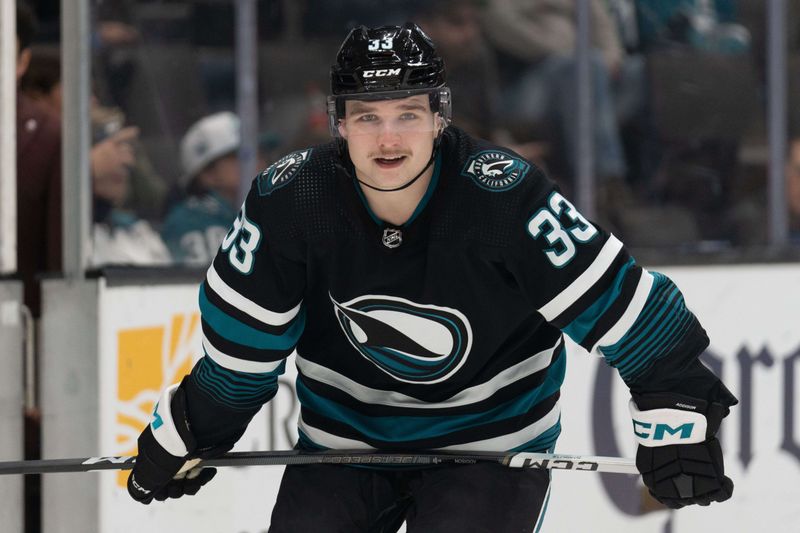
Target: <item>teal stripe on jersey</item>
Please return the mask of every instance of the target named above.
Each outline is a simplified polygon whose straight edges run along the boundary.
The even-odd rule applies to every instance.
[[[491,409],[479,413],[445,416],[367,416],[313,392],[301,380],[297,380],[297,394],[302,406],[330,419],[338,421],[351,427],[369,439],[396,442],[420,440],[444,436],[454,432],[522,415],[530,411],[539,403],[559,390],[563,382],[566,366],[566,356],[563,348],[558,358],[547,370],[546,378],[541,385],[513,399]]]
[[[631,257],[626,264],[624,264],[615,277],[611,285],[597,300],[564,328],[563,331],[573,339],[576,343],[580,344],[607,310],[617,299],[620,295],[625,278],[630,269],[635,265],[635,260]]]
[[[663,354],[668,352],[670,348],[682,340],[689,328],[688,326],[692,323],[692,316],[686,314],[682,315],[674,315],[670,321],[669,329],[663,330],[660,335],[656,336],[638,351],[639,355],[637,359],[629,357],[624,364],[618,367],[621,377],[626,378],[640,373],[648,363],[658,357],[643,357],[642,354]]]
[[[653,273],[653,285],[641,313],[626,335],[631,341],[628,346],[640,340],[649,335],[649,331],[653,324],[657,322],[660,317],[671,309],[674,304],[680,297],[680,292],[673,284],[669,283],[666,277],[657,273]]]
[[[509,451],[517,452],[542,453],[550,451],[554,446],[561,432],[560,416],[558,421],[551,427],[545,431],[533,440],[528,442]]]
[[[260,331],[230,316],[208,300],[205,292],[201,287],[199,301],[203,320],[220,336],[232,342],[257,349],[282,350],[292,350],[296,345],[304,329],[305,323],[305,308],[301,309],[288,328],[282,335],[274,335]]]
[[[672,308],[673,302],[679,295],[677,288],[671,290],[662,283],[664,276],[654,272],[654,283],[645,305],[634,323],[626,334],[614,345],[601,348],[605,356],[615,365],[619,359],[625,358],[635,345],[650,335],[650,331],[655,323],[667,312]]]
[[[378,361],[387,367],[401,374],[411,376],[424,374],[430,371],[426,368],[417,369],[394,359],[389,356],[395,354],[400,357],[405,356],[400,352],[387,348],[383,348],[386,354],[382,353],[378,350],[374,349],[365,349],[369,354]],[[439,361],[422,361],[414,359],[415,364],[435,366]]]
[[[277,389],[277,378],[285,371],[285,361],[283,361],[275,371],[264,373],[244,373],[227,369],[217,364],[208,356],[204,356],[198,363],[192,371],[199,386],[222,404],[239,409],[257,406],[264,403],[274,396]]]
[[[615,345],[599,348],[610,365],[617,368],[621,377],[625,380],[629,380],[648,368],[651,362],[663,356],[682,339],[693,322],[694,316],[686,307],[682,294],[669,278],[659,273],[653,273],[654,283],[647,301],[642,311],[628,332]]]

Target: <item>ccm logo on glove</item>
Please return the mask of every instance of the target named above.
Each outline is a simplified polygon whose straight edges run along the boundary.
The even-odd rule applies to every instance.
[[[631,399],[629,406],[632,418],[635,437],[638,443],[648,447],[663,446],[675,444],[686,444],[699,443],[706,440],[707,418],[701,413],[668,408],[652,409],[645,411],[640,411],[635,402]]]

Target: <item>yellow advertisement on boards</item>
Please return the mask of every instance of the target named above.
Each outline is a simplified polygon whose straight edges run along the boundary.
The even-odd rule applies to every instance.
[[[172,284],[128,285],[120,283],[101,289],[98,313],[99,355],[98,411],[100,427],[97,455],[135,455],[138,436],[151,419],[153,407],[163,389],[181,380],[202,355],[202,325],[198,305],[198,282]],[[273,501],[279,485],[282,468],[222,468],[215,479],[196,495],[170,504],[141,505],[131,500],[126,488],[129,471],[97,472],[99,501],[97,523],[90,531],[109,533],[133,533],[141,531],[177,531],[262,533],[267,526],[269,509],[265,503]],[[263,409],[251,422],[247,430],[234,449],[238,451],[263,450],[268,447],[267,418]],[[92,413],[86,413],[87,420],[92,418]]]
[[[136,439],[143,428],[148,423],[159,392],[168,385],[178,382],[191,370],[193,361],[197,359],[196,348],[199,344],[199,313],[173,314],[168,323],[147,327],[124,329],[117,332],[118,344],[117,361],[118,374],[117,393],[117,442],[124,455],[136,454]],[[127,478],[127,472],[121,471],[117,477],[117,485],[124,488]]]

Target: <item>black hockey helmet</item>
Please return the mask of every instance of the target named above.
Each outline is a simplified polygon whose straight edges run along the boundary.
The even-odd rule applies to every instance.
[[[331,132],[334,136],[339,136],[338,123],[344,116],[344,102],[348,99],[370,100],[403,98],[418,94],[429,94],[432,111],[440,113],[446,127],[451,118],[451,105],[450,92],[446,85],[445,66],[432,41],[415,23],[408,22],[401,26],[384,26],[372,29],[362,26],[351,30],[338,51],[336,62],[331,69],[331,94],[328,98],[328,113]]]

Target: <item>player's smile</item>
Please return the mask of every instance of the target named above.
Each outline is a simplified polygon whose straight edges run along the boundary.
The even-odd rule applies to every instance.
[[[407,156],[399,155],[392,156],[388,156],[376,157],[373,159],[379,168],[388,170],[398,168],[405,162]]]
[[[394,170],[400,168],[412,158],[411,154],[406,151],[395,151],[391,152],[378,152],[370,156],[375,165],[381,170]]]

